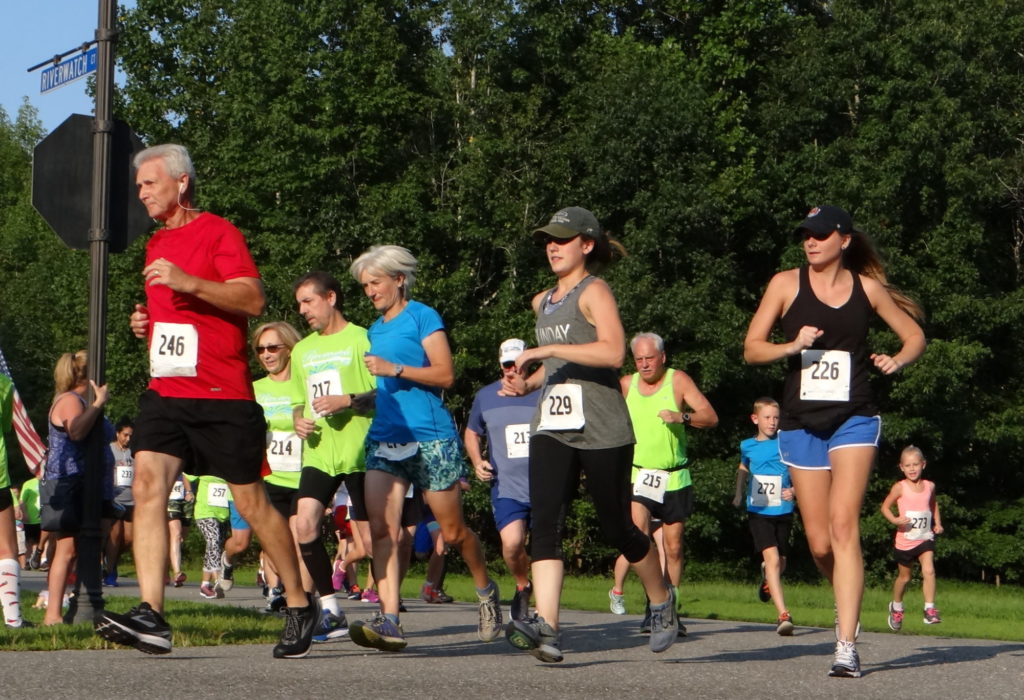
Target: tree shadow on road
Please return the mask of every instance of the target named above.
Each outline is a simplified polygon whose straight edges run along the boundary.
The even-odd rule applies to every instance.
[[[723,629],[720,622],[704,624],[703,620],[687,620],[688,637],[678,639],[671,656],[655,656],[651,659],[676,664],[759,662],[777,662],[805,657],[830,658],[834,649],[834,638],[830,629],[798,627],[794,637],[778,638],[770,625],[742,623]],[[578,622],[566,621],[562,629],[562,648],[570,662],[557,664],[541,664],[537,667],[571,669],[617,661],[607,657],[608,652],[646,647],[649,638],[639,633],[639,617],[610,621]],[[435,627],[406,624],[408,647],[401,652],[401,656],[445,657],[512,655],[526,655],[507,644],[503,634],[491,643],[484,643],[476,639],[475,616],[469,610],[465,624],[452,624]],[[959,646],[954,643],[941,646],[921,646],[912,653],[879,663],[870,654],[864,675],[907,668],[987,660],[1006,653],[1024,657],[1024,644],[965,645]],[[719,649],[709,653],[706,642],[721,639],[725,647],[734,633],[750,633],[763,637],[764,645],[756,648]],[[347,641],[330,649],[317,645],[317,652],[345,656],[354,653],[375,653],[371,650],[356,647]],[[701,641],[705,642],[700,656],[688,656],[685,648]],[[602,654],[600,659],[571,661],[573,654]],[[873,642],[861,639],[862,648],[870,649]]]
[[[874,672],[890,671],[911,668],[959,663],[984,661],[992,659],[1003,654],[1010,654],[1017,658],[1015,665],[1020,664],[1020,657],[1024,656],[1024,644],[970,645],[958,645],[952,644],[945,646],[934,646],[920,647],[915,651],[904,656],[881,663],[872,665]]]

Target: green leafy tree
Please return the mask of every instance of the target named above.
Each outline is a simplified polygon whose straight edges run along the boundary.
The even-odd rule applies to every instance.
[[[690,561],[733,576],[749,569],[746,527],[728,503],[739,442],[751,432],[747,416],[754,397],[780,392],[783,366],[749,367],[741,361],[744,330],[772,273],[804,262],[791,230],[809,207],[826,201],[845,206],[880,245],[893,282],[923,302],[930,347],[921,361],[894,377],[871,378],[886,424],[878,471],[865,504],[864,534],[868,560],[886,562],[892,534],[877,514],[903,445],[913,442],[924,449],[941,495],[947,532],[938,545],[941,573],[977,579],[984,570],[1018,578],[1024,555],[994,553],[1014,533],[1002,513],[1014,513],[1024,482],[1017,465],[1024,456],[1024,367],[1014,341],[1024,333],[1021,255],[1024,248],[1024,115],[1019,47],[1024,44],[1022,1],[973,0],[953,5],[903,0],[879,4],[858,0],[625,1],[467,0],[141,0],[123,13],[119,60],[126,77],[117,111],[151,142],[174,140],[188,145],[197,161],[201,206],[233,220],[246,233],[268,288],[268,318],[296,321],[290,282],[311,268],[326,268],[345,282],[347,316],[366,326],[376,316],[346,272],[352,259],[373,243],[398,243],[412,249],[423,266],[414,295],[439,309],[449,328],[459,379],[445,398],[461,426],[474,391],[495,377],[495,347],[506,336],[532,337],[531,296],[554,281],[529,232],[562,205],[578,204],[594,210],[630,254],[607,272],[629,334],[654,330],[666,338],[672,364],[691,373],[721,415],[720,427],[691,436],[699,508],[689,526]],[[64,249],[27,205],[29,151],[42,132],[29,109],[0,125],[0,237],[0,338],[34,412],[49,403],[50,369],[58,351],[85,345],[86,256]],[[141,295],[142,240],[111,262],[108,376],[114,389],[111,414],[131,413],[146,378],[145,354],[123,321]],[[586,549],[574,564],[603,572],[610,564],[582,505],[568,539]],[[880,325],[869,338],[873,350],[893,351],[898,339]],[[473,523],[489,524],[485,497],[470,499]],[[797,546],[795,572],[818,576]],[[871,564],[874,576],[888,576],[885,564]]]

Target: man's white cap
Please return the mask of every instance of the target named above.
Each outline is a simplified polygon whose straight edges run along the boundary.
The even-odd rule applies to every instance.
[[[526,345],[523,340],[517,338],[513,338],[504,341],[500,346],[499,357],[499,363],[503,364],[507,362],[515,361],[525,349]]]

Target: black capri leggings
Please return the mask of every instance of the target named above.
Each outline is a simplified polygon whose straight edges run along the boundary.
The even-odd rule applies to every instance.
[[[630,474],[632,466],[633,444],[612,448],[588,450],[570,447],[547,435],[534,435],[530,440],[531,557],[535,560],[563,559],[562,542],[567,509],[577,491],[581,470],[586,476],[586,487],[593,500],[604,538],[632,563],[641,561],[650,549],[650,539],[632,521],[630,500]]]

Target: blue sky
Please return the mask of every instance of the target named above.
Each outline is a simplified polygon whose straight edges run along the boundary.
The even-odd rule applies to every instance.
[[[93,39],[99,15],[99,0],[46,0],[42,2],[25,2],[21,0],[2,0],[0,4],[7,29],[4,39],[0,44],[0,104],[12,120],[16,114],[25,96],[36,109],[46,130],[51,131],[73,113],[93,115],[93,102],[85,93],[86,79],[81,79],[45,94],[40,94],[40,69],[29,74],[26,69]],[[122,0],[119,4],[133,6],[135,2]]]

